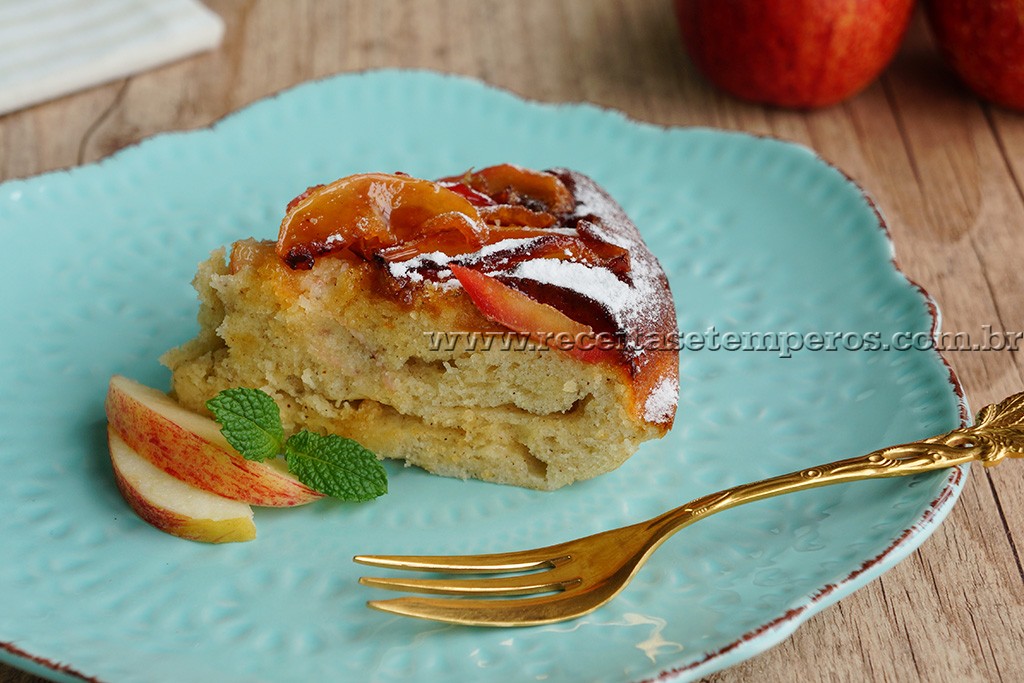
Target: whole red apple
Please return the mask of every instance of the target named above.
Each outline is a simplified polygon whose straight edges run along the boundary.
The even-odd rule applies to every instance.
[[[874,80],[895,54],[909,22],[915,0],[675,0],[676,12],[684,42],[693,61],[708,79],[729,93],[744,99],[781,106],[808,108],[834,104],[860,91]]]
[[[926,6],[928,18],[945,59],[968,86],[983,98],[1014,109],[1024,109],[1024,0],[929,0]]]

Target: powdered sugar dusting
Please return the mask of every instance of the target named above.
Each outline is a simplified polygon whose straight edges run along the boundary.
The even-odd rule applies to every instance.
[[[509,276],[560,287],[576,292],[607,307],[618,323],[624,323],[640,304],[639,289],[619,279],[613,272],[606,268],[594,267],[581,263],[565,260],[543,258],[524,261],[508,272]]]
[[[555,286],[577,293],[599,304],[608,311],[618,328],[625,333],[627,351],[634,359],[643,356],[646,347],[640,336],[656,327],[656,322],[674,314],[674,306],[665,288],[661,267],[642,241],[641,236],[620,206],[593,181],[581,175],[565,171],[572,179],[572,190],[577,202],[575,215],[585,219],[590,216],[595,219],[588,222],[588,230],[601,240],[627,249],[630,256],[629,281],[623,281],[607,268],[595,267],[573,261],[553,259],[534,259],[522,262],[508,272],[508,276]],[[564,173],[556,168],[555,173]]]
[[[644,406],[644,418],[649,422],[660,423],[669,421],[674,415],[678,401],[679,386],[676,377],[663,377],[648,396]]]
[[[617,328],[623,332],[626,351],[631,357],[636,358],[644,354],[646,348],[641,333],[650,329],[661,316],[664,309],[659,294],[662,290],[658,279],[651,272],[642,255],[632,251],[633,263],[631,270],[632,283],[624,281],[607,268],[593,266],[573,261],[548,258],[531,259],[517,264],[513,269],[502,274],[511,277],[557,287],[577,293],[590,300],[596,302],[609,313]]]
[[[578,179],[574,188],[574,195],[577,201],[576,215],[583,216],[593,215],[603,219],[594,222],[593,227],[595,233],[604,241],[632,250],[640,241],[639,236],[635,237],[624,230],[608,229],[608,225],[617,226],[625,223],[629,223],[629,219],[618,204],[595,185]]]
[[[424,269],[435,269],[438,280],[437,284],[445,288],[454,288],[459,286],[458,281],[453,278],[451,270],[445,267],[454,262],[468,265],[494,254],[523,248],[540,238],[520,238],[504,240],[485,246],[476,252],[453,256],[439,251],[420,254],[408,260],[388,263],[388,271],[391,276],[398,278],[406,278],[415,282],[422,282],[424,278],[420,271]]]

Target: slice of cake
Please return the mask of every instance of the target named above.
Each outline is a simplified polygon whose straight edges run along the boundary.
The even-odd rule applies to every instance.
[[[244,240],[202,262],[194,282],[201,302],[199,337],[163,357],[173,372],[173,390],[181,404],[198,412],[219,390],[241,386],[263,389],[279,402],[286,430],[305,428],[349,436],[384,457],[401,459],[437,474],[473,478],[540,489],[553,489],[616,469],[646,440],[663,436],[673,423],[678,393],[675,309],[664,273],[621,208],[592,179],[571,170],[534,171],[507,164],[433,182],[398,174],[361,174],[309,189],[290,203],[276,243]]]

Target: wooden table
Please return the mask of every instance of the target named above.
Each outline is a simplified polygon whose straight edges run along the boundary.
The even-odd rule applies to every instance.
[[[985,326],[1008,331],[1024,330],[1024,117],[980,103],[956,83],[937,58],[924,23],[917,17],[902,51],[883,77],[859,97],[827,110],[807,113],[769,109],[737,102],[712,89],[694,73],[680,46],[668,0],[325,0],[275,1],[209,0],[228,25],[224,44],[215,52],[0,118],[0,181],[96,160],[156,132],[201,127],[259,98],[313,77],[377,67],[421,67],[474,76],[532,99],[548,101],[591,101],[658,124],[718,126],[804,142],[850,174],[871,193],[887,216],[901,265],[912,278],[926,286],[942,307],[945,330],[982,334]],[[803,625],[791,639],[755,659],[710,678],[714,681],[833,680],[1024,681],[1024,571],[1019,549],[1024,551],[1024,473],[1019,462],[988,471],[975,467],[958,506],[926,544],[885,576]],[[1016,351],[949,352],[974,407],[1024,389],[1024,365]],[[23,683],[39,680],[0,664],[0,683]]]

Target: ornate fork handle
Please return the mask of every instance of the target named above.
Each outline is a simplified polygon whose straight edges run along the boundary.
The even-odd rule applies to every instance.
[[[661,541],[670,534],[704,517],[743,504],[801,490],[866,479],[914,475],[966,464],[977,460],[989,467],[1008,457],[1024,457],[1024,392],[981,410],[974,426],[958,428],[944,434],[906,444],[883,448],[868,454],[738,486],[704,496],[656,517],[643,526],[662,535]]]

